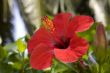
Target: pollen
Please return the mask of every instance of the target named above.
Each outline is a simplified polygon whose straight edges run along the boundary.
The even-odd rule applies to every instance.
[[[42,18],[42,22],[45,28],[50,31],[54,31],[55,27],[54,26],[52,20],[51,20],[46,16]]]

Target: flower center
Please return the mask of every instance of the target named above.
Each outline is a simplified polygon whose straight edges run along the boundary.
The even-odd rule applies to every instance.
[[[60,49],[64,49],[68,48],[68,47],[70,43],[70,39],[68,39],[62,38],[61,40],[62,44],[60,43],[56,43],[55,46],[56,47]]]
[[[55,28],[54,27],[52,20],[51,20],[46,16],[42,18],[42,21],[45,28],[50,31],[54,31]]]

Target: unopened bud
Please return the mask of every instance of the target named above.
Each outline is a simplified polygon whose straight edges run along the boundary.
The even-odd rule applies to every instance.
[[[94,51],[95,57],[96,55],[97,62],[101,64],[105,62],[107,50],[107,40],[104,27],[103,24],[99,23],[96,28],[96,30],[95,43],[96,47]]]
[[[97,25],[96,32],[96,40],[95,38],[96,47],[107,48],[107,41],[105,31],[104,27],[101,23]]]

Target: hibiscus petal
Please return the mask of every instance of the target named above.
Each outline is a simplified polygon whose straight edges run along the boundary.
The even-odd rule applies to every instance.
[[[86,51],[87,52],[89,47],[89,43],[84,39],[80,37],[77,37],[74,33],[74,35],[71,40],[70,43],[71,50],[74,51],[78,58],[79,57],[80,57],[84,55],[85,53],[86,55]]]
[[[52,63],[53,53],[53,49],[48,46],[45,44],[39,44],[33,51],[30,58],[30,63],[33,68],[36,69],[40,70],[50,67]]]
[[[44,28],[40,28],[39,30],[35,32],[35,33],[31,38],[28,43],[28,52],[31,53],[32,51],[38,44],[43,43],[44,43],[50,46],[53,46],[54,43],[53,42],[54,40],[51,34]]]
[[[61,49],[55,48],[54,50],[55,56],[57,59],[65,63],[74,62],[78,60],[78,58],[75,52],[73,51],[69,48],[65,49]]]
[[[64,62],[68,63],[69,62],[75,62],[76,61],[86,53],[88,49],[89,45],[87,41],[84,39],[76,36],[78,35],[74,34],[72,39],[71,39],[69,47],[65,49],[60,49],[56,48],[54,49],[55,57],[61,61]]]
[[[92,17],[84,15],[80,15],[78,16],[74,16],[72,20],[71,18],[71,20],[69,24],[70,24],[68,28],[68,32],[67,35],[71,37],[74,31],[75,32],[82,32],[88,30],[90,28],[94,21]]]
[[[73,16],[69,13],[61,13],[59,14],[58,14],[54,17],[53,22],[55,28],[55,32],[57,36],[61,36],[60,37],[65,35],[66,29],[71,17]]]

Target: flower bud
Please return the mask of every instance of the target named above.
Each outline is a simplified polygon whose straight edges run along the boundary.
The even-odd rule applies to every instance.
[[[96,32],[95,41],[96,49],[94,51],[96,58],[99,64],[100,63],[104,63],[107,51],[107,41],[105,31],[103,24],[99,23],[96,28]]]
[[[106,38],[104,26],[100,23],[100,24],[97,25],[96,32],[96,40],[95,38],[96,47],[107,48],[107,39]]]

